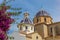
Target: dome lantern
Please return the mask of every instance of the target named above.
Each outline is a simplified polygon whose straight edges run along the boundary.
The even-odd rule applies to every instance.
[[[24,15],[25,18],[28,18],[29,14],[28,12],[25,12]]]

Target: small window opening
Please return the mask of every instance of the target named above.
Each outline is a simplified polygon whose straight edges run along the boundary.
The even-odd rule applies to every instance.
[[[20,30],[22,30],[22,27],[20,27]]]
[[[45,23],[46,22],[46,18],[44,18]]]
[[[26,27],[26,31],[28,29],[27,25]]]
[[[36,39],[38,39],[38,36],[36,36]]]
[[[51,28],[51,34],[52,32],[52,26]]]
[[[38,24],[38,20],[37,18],[37,22]]]

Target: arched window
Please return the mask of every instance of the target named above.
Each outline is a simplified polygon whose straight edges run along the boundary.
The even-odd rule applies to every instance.
[[[33,30],[33,27],[31,27],[31,30]]]
[[[22,27],[20,27],[20,30],[22,30]]]
[[[38,36],[36,36],[36,40],[38,40]]]
[[[26,31],[28,29],[27,25],[26,27]]]
[[[52,27],[50,29],[52,34]]]
[[[37,19],[37,24],[39,21],[37,17]]]
[[[41,18],[39,19],[40,21],[41,23]]]
[[[46,22],[46,18],[44,18],[45,23]]]

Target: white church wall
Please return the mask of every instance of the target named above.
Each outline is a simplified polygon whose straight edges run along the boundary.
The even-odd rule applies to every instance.
[[[21,35],[18,31],[14,32],[9,36],[14,37],[14,39],[12,40],[26,40],[26,39],[25,35]],[[9,38],[8,40],[10,40]]]
[[[25,31],[25,26],[22,26],[23,29],[21,30]]]
[[[29,25],[28,30],[30,30],[30,32],[33,32],[34,30],[34,26]],[[32,28],[32,29],[31,30],[31,28]]]
[[[21,29],[21,28],[23,29],[19,31],[23,32],[26,32],[28,34],[34,32],[34,25],[32,24],[28,24],[24,23],[18,28]],[[26,28],[27,26],[27,30]],[[32,27],[32,31],[31,29]]]
[[[25,26],[23,27],[23,30],[26,30],[26,26],[27,26],[27,31],[26,32],[28,34],[34,32],[34,26],[29,24],[25,24]],[[32,28],[32,31],[31,28]],[[33,28],[32,27],[33,27]]]

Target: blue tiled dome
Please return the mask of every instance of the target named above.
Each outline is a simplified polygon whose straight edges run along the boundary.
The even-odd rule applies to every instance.
[[[23,19],[25,20],[21,20],[21,23],[26,23],[31,24],[32,23],[30,19],[28,18]]]
[[[40,11],[36,14],[36,17],[43,16],[49,16],[49,15],[46,11],[42,10]]]
[[[28,12],[25,12],[24,15],[24,19],[20,21],[22,22],[20,23],[24,23],[31,24],[32,23],[30,19],[27,17],[29,16]]]

